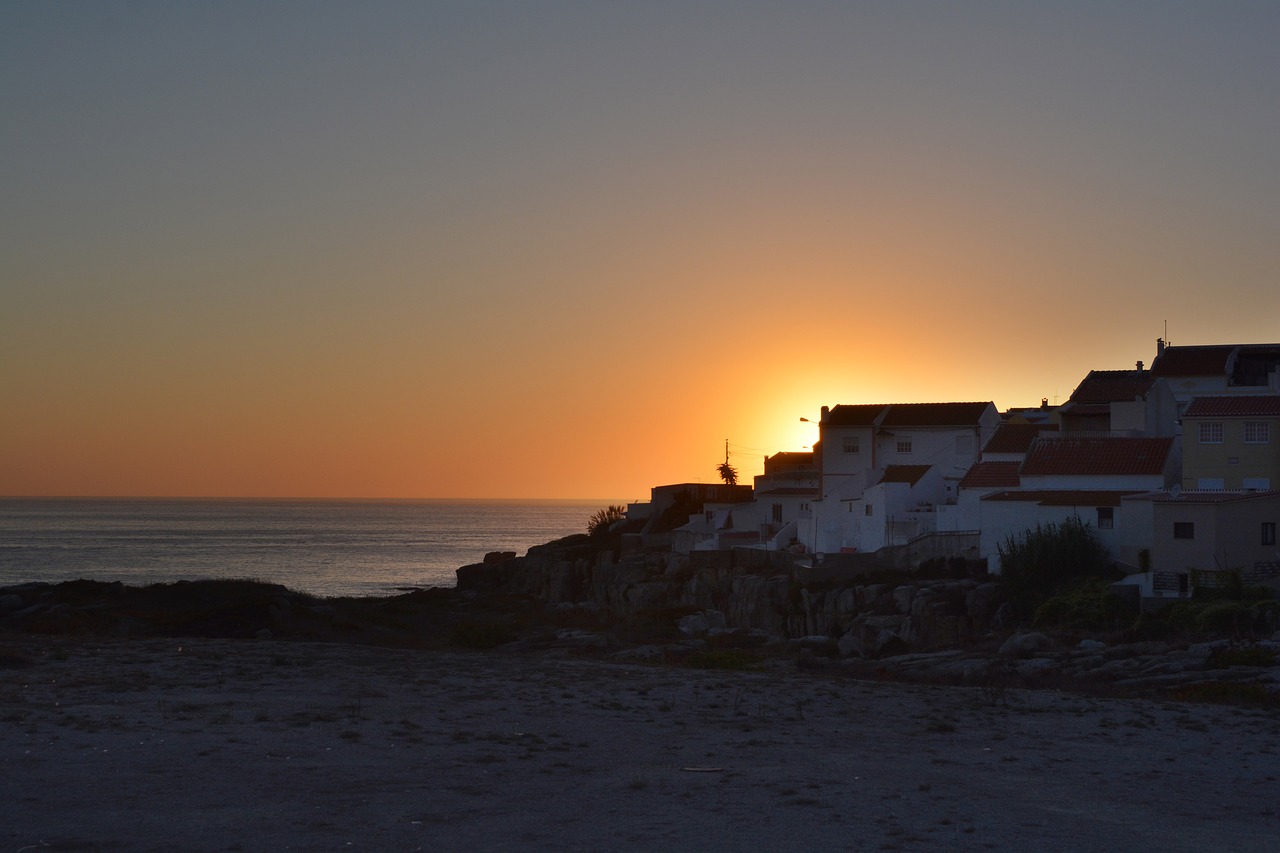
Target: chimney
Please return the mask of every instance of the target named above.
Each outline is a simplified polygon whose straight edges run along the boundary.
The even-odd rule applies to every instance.
[[[1048,397],[1043,397],[1041,403],[1041,409],[1049,409],[1048,402]]]
[[[829,407],[825,405],[821,407],[820,423],[825,423],[828,419],[829,411]]]
[[[1156,352],[1158,358],[1162,355],[1165,349],[1166,344],[1163,338],[1157,338],[1156,342],[1157,346]]]
[[[1143,372],[1144,364],[1142,360],[1138,360],[1136,363],[1136,369],[1139,373]]]

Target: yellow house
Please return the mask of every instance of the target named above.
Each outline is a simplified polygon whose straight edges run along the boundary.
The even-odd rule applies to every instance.
[[[1280,395],[1259,396],[1219,396],[1197,397],[1190,402],[1183,416],[1183,467],[1182,486],[1184,490],[1266,490],[1280,487]]]

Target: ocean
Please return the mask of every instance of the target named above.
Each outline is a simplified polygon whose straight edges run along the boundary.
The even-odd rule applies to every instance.
[[[132,585],[214,578],[252,578],[320,596],[384,596],[429,586],[454,587],[457,567],[481,561],[489,551],[514,551],[522,555],[532,546],[586,530],[589,515],[609,502],[539,501],[398,501],[150,499],[0,499],[0,587],[34,581],[56,582],[79,579],[122,582]]]

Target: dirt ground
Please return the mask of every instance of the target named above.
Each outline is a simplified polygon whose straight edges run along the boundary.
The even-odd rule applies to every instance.
[[[4,643],[0,670],[0,847],[7,851],[544,850],[802,850],[1273,851],[1280,829],[1280,715],[1223,706],[1099,699],[1046,691],[989,694],[978,689],[876,683],[797,671],[780,663],[761,673],[693,670],[502,654],[391,650],[348,645],[224,640],[76,641],[24,636]]]

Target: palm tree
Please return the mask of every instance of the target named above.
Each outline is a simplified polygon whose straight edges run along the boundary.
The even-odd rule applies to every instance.
[[[736,486],[738,479],[738,472],[727,460],[716,468],[719,475],[726,485],[731,486]]]

